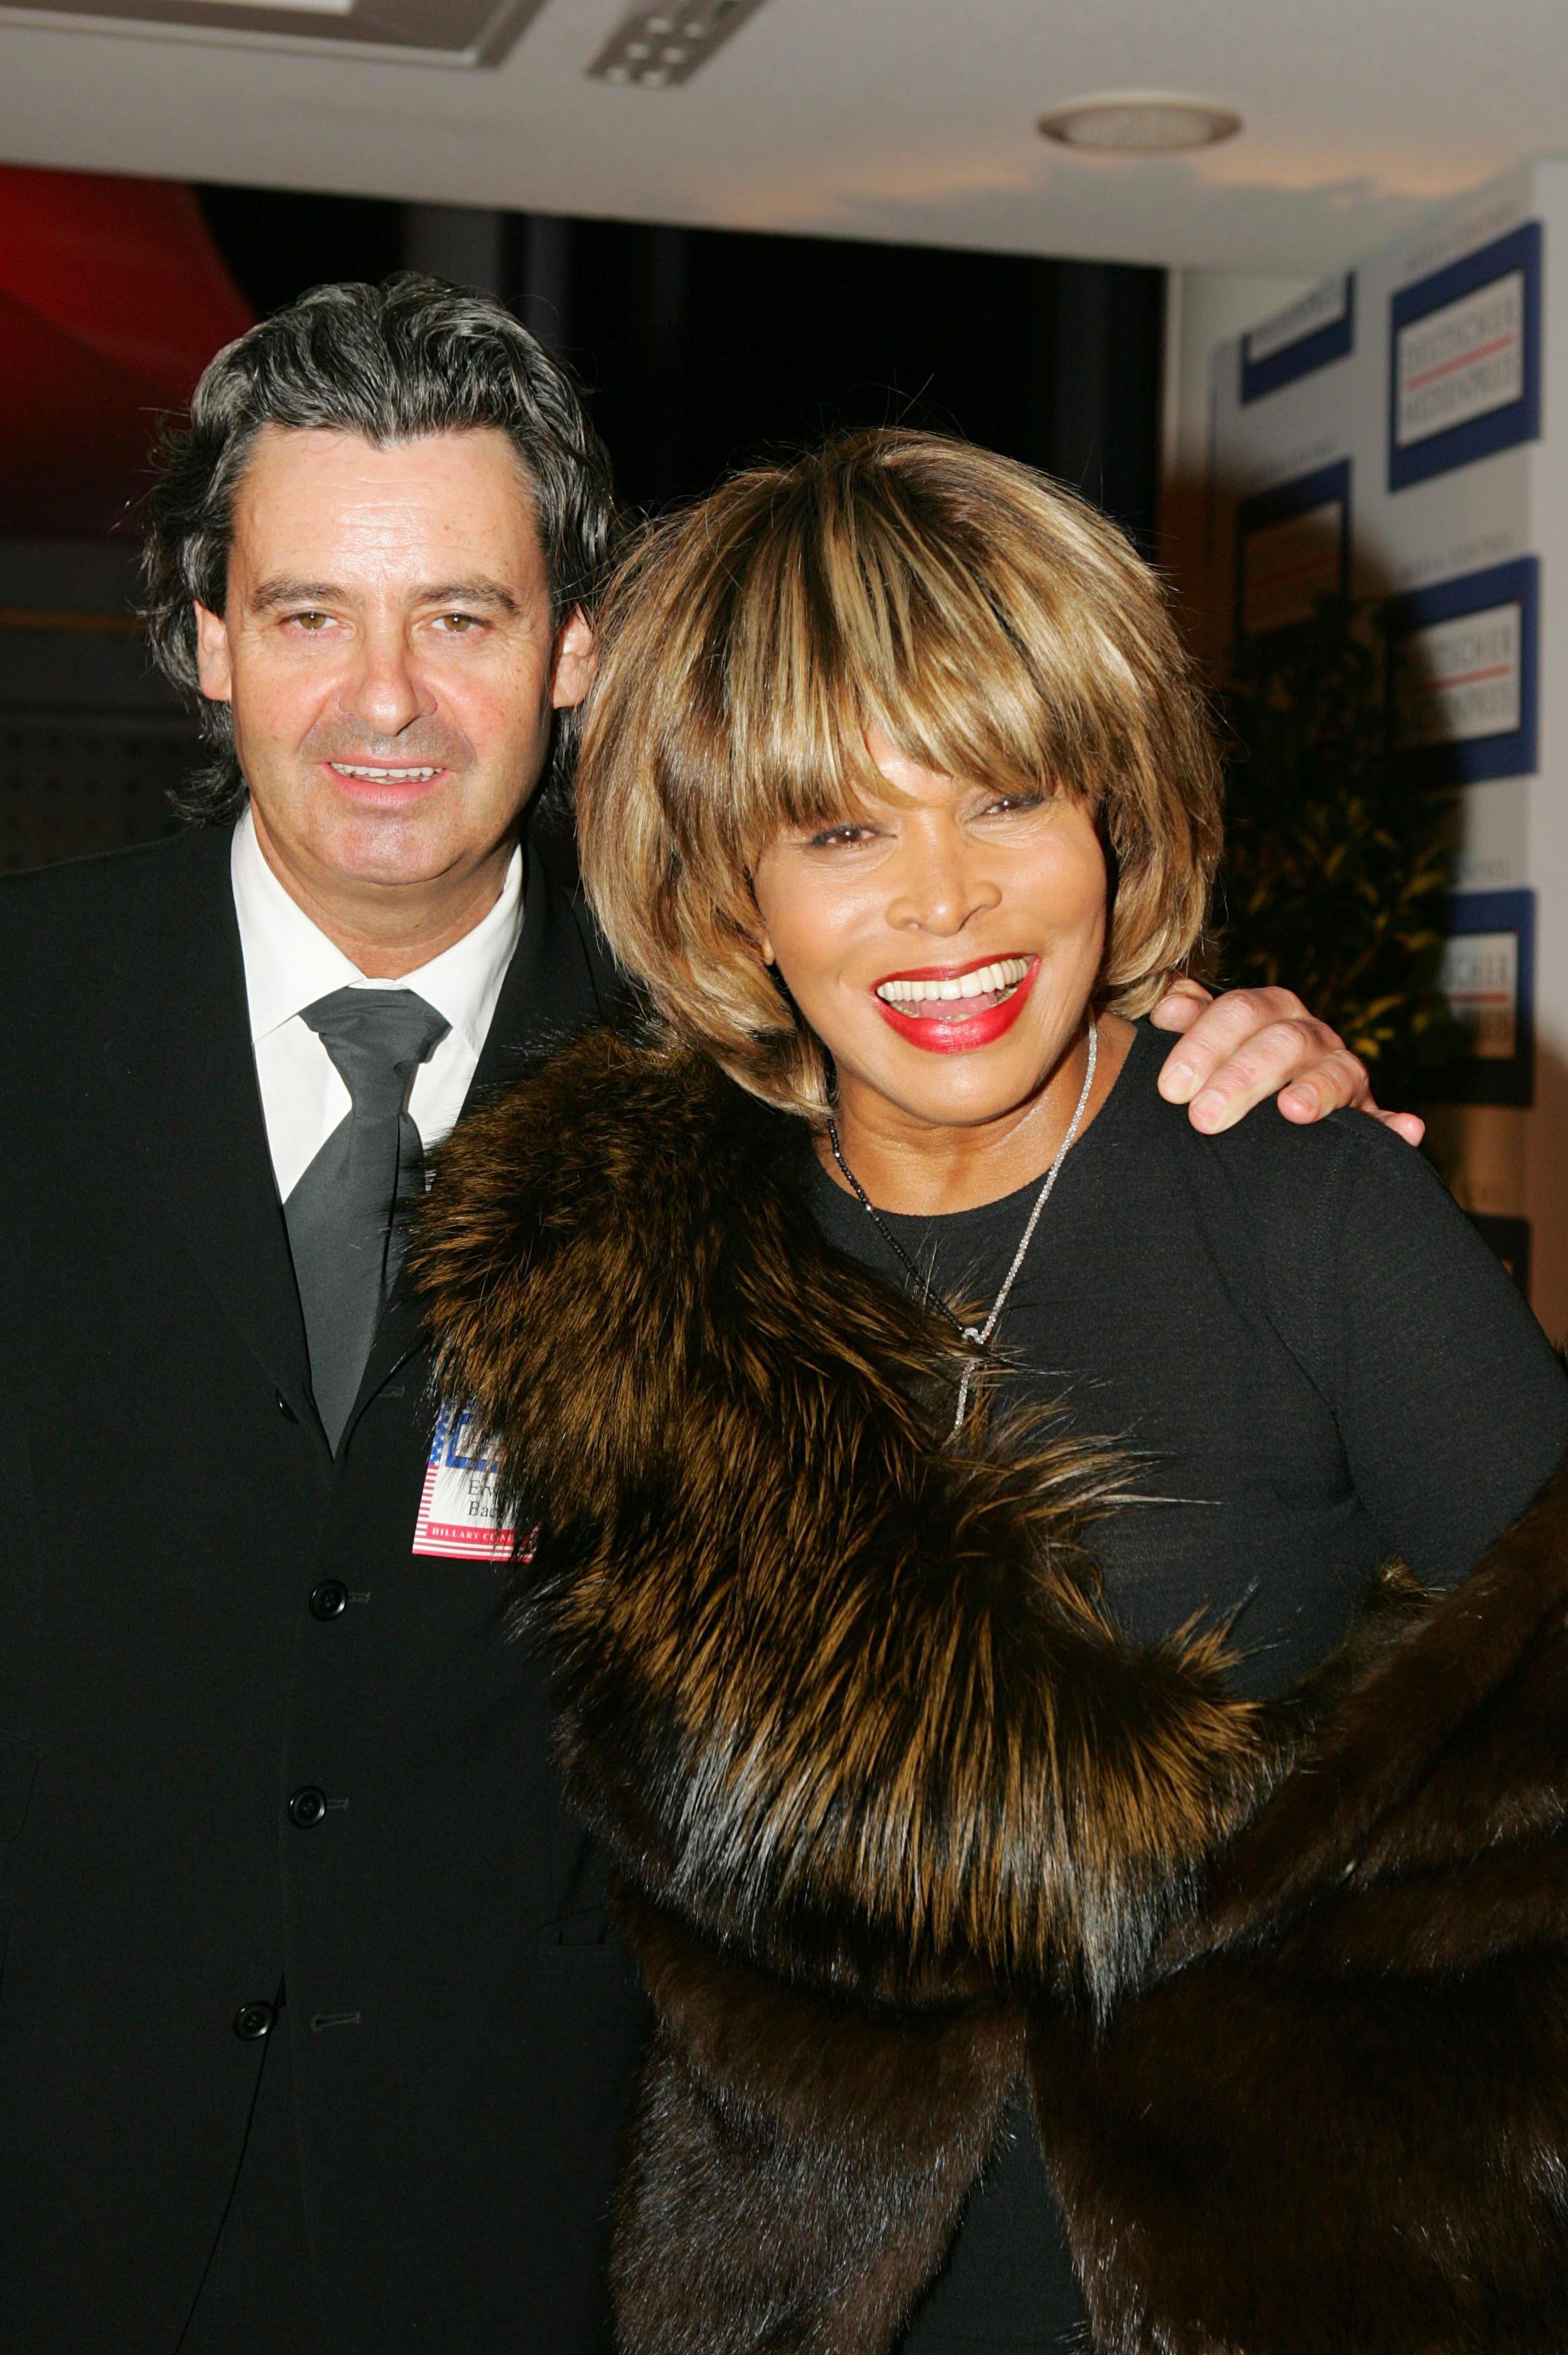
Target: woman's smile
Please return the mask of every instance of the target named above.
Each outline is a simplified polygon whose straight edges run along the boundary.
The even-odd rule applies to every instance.
[[[1040,965],[1039,956],[1020,954],[974,960],[959,967],[927,966],[889,975],[874,986],[872,995],[880,1015],[900,1037],[925,1050],[941,1053],[967,1052],[989,1045],[1008,1031],[1025,1006]]]
[[[886,791],[870,786],[837,824],[781,833],[758,861],[753,879],[762,954],[779,974],[797,1011],[832,1059],[837,1127],[863,1180],[899,1189],[907,1182],[909,1156],[933,1155],[947,1191],[955,1153],[971,1159],[974,1185],[991,1184],[996,1152],[1012,1162],[1060,1129],[1081,1081],[1090,1009],[1104,953],[1108,909],[1107,870],[1094,807],[1065,792],[951,774],[925,766],[872,725],[864,748]],[[901,1175],[882,1168],[869,1127],[898,1135]],[[1107,1081],[1122,1042],[1105,1035]]]

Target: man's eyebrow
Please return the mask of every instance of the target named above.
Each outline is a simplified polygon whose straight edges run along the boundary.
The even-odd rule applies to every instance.
[[[423,604],[487,604],[498,607],[509,614],[517,614],[521,609],[518,599],[501,583],[483,577],[421,588],[416,601]]]
[[[260,584],[249,601],[251,611],[263,613],[292,605],[332,606],[353,602],[349,592],[338,584],[293,576],[282,576]],[[522,610],[517,597],[503,584],[484,577],[419,587],[413,601],[421,605],[460,604],[493,606],[512,616]]]
[[[288,604],[336,604],[345,602],[346,591],[337,584],[292,576],[281,576],[258,585],[248,601],[252,611],[265,613]]]

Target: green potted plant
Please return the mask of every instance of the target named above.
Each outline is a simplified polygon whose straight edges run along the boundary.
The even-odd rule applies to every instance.
[[[1226,846],[1216,907],[1218,967],[1226,983],[1287,983],[1338,1028],[1369,1066],[1384,1102],[1418,1103],[1455,1049],[1456,1031],[1437,986],[1444,899],[1451,885],[1455,803],[1401,757],[1391,730],[1389,651],[1377,610],[1342,596],[1319,601],[1309,620],[1241,642],[1221,704],[1226,773]]]

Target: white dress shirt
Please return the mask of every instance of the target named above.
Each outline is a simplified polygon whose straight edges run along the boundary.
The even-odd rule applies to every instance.
[[[407,1107],[428,1153],[456,1122],[474,1074],[523,924],[521,851],[514,851],[497,902],[472,931],[422,967],[389,981],[367,975],[317,927],[284,889],[261,850],[249,808],[233,832],[231,879],[243,956],[251,1039],[270,1149],[281,1200],[286,1199],[319,1149],[352,1108],[348,1092],[320,1038],[301,1018],[303,1009],[342,986],[410,989],[447,1018],[450,1030],[414,1075]]]

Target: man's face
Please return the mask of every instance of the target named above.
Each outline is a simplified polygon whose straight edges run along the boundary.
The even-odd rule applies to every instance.
[[[478,871],[505,854],[546,762],[552,708],[579,702],[589,683],[592,648],[581,614],[554,630],[545,558],[527,484],[508,440],[496,430],[454,431],[383,448],[337,431],[263,429],[237,494],[224,613],[197,608],[202,691],[232,706],[235,745],[264,850],[312,891],[470,888]]]

